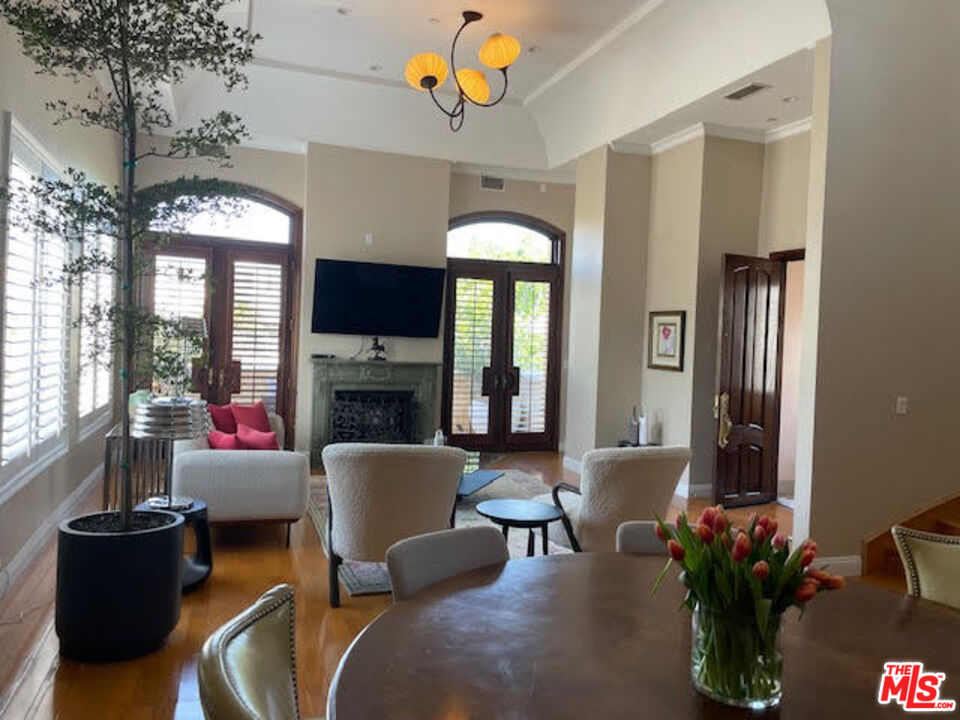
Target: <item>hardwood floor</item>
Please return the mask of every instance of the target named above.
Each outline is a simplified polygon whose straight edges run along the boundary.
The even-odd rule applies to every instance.
[[[163,649],[134,661],[105,664],[80,664],[60,659],[52,626],[55,550],[52,541],[45,553],[0,606],[0,620],[16,620],[23,609],[40,607],[17,624],[0,626],[0,717],[81,720],[89,718],[202,718],[196,675],[196,656],[206,636],[274,585],[286,581],[297,587],[297,645],[301,711],[304,718],[323,718],[328,686],[343,652],[356,635],[390,604],[389,596],[344,597],[343,607],[331,611],[327,598],[327,562],[311,520],[305,519],[293,527],[290,550],[285,548],[283,526],[215,527],[213,536],[215,564],[212,576],[204,586],[183,598],[180,623]],[[577,476],[564,470],[556,453],[520,453],[503,456],[491,466],[517,469],[537,476],[546,484],[577,481]],[[792,527],[792,511],[777,504],[731,511],[734,522],[744,523],[754,511],[773,515],[787,533]],[[695,517],[708,503],[704,500],[675,498],[670,515],[682,509]],[[9,694],[9,685],[21,667],[15,692]],[[96,508],[97,488],[84,507]]]

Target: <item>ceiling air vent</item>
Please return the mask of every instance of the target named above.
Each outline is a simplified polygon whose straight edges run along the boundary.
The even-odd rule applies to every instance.
[[[769,85],[757,83],[751,83],[730,93],[725,96],[726,99],[738,101],[770,87]]]
[[[505,189],[505,183],[504,178],[487,175],[480,175],[480,183],[481,189],[489,191],[503,192]]]

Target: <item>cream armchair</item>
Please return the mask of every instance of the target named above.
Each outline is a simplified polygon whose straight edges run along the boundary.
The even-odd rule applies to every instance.
[[[387,549],[396,542],[405,538],[448,528],[467,454],[459,448],[418,445],[388,445],[361,443],[328,444],[321,454],[327,475],[328,505],[329,600],[332,608],[340,605],[338,571],[343,560],[384,562]]]
[[[175,445],[172,475],[173,493],[198,498],[207,502],[209,522],[274,522],[287,524],[287,542],[289,546],[290,524],[305,516],[308,501],[310,478],[309,462],[304,454],[282,450],[210,450],[205,437],[186,441],[178,441]],[[284,426],[281,417],[272,413],[267,416],[282,448],[284,443]]]
[[[924,598],[960,609],[960,536],[940,534],[912,529],[897,525],[890,529],[904,566],[908,587],[908,592],[911,596]]]
[[[551,539],[576,551],[615,551],[618,527],[626,521],[653,518],[655,512],[665,516],[681,475],[691,457],[690,449],[685,447],[645,447],[641,448],[608,448],[589,451],[583,455],[580,488],[560,482],[550,494],[539,496],[537,500],[554,504],[564,512],[561,525],[553,524],[550,530]]]

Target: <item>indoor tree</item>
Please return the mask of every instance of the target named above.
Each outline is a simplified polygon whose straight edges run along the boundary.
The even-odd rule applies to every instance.
[[[70,170],[62,180],[33,179],[29,187],[7,189],[8,221],[36,232],[62,236],[74,251],[59,280],[72,283],[94,273],[115,273],[119,278],[119,300],[82,309],[80,324],[97,329],[94,352],[108,353],[115,343],[120,359],[122,431],[120,529],[129,531],[133,518],[129,398],[139,357],[153,354],[155,333],[177,331],[133,302],[136,281],[148,268],[140,249],[167,233],[179,231],[193,212],[226,204],[241,192],[238,186],[214,180],[185,178],[143,189],[137,187],[137,167],[145,158],[178,159],[205,157],[222,162],[228,159],[227,148],[242,139],[246,132],[239,116],[223,110],[189,128],[178,128],[165,100],[171,86],[181,82],[189,71],[217,75],[228,91],[246,86],[243,68],[252,58],[252,49],[259,36],[223,21],[221,12],[229,0],[0,0],[0,17],[16,30],[24,53],[36,63],[38,73],[69,78],[75,82],[93,81],[93,88],[81,103],[55,99],[46,105],[56,116],[56,124],[72,122],[117,133],[122,144],[118,187],[101,185],[78,170]],[[91,239],[103,237],[115,239],[119,258]],[[167,143],[153,143],[154,135],[167,135]]]

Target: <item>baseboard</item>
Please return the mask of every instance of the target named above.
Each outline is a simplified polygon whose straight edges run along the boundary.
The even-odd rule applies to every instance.
[[[832,573],[847,576],[860,576],[862,573],[861,556],[857,555],[848,555],[846,556],[835,556],[819,557],[815,559],[813,565],[820,568],[826,568]]]
[[[700,484],[690,485],[687,483],[678,484],[674,494],[683,498],[708,498],[712,497],[712,485],[708,484]]]
[[[7,581],[5,585],[5,592],[14,585],[23,572],[30,567],[43,550],[52,535],[63,520],[76,513],[84,497],[94,484],[103,477],[103,469],[102,465],[94,469],[81,483],[34,532],[13,558],[6,566]]]
[[[568,455],[563,455],[563,467],[566,469],[576,473],[577,475],[581,474],[582,465],[580,461]]]

